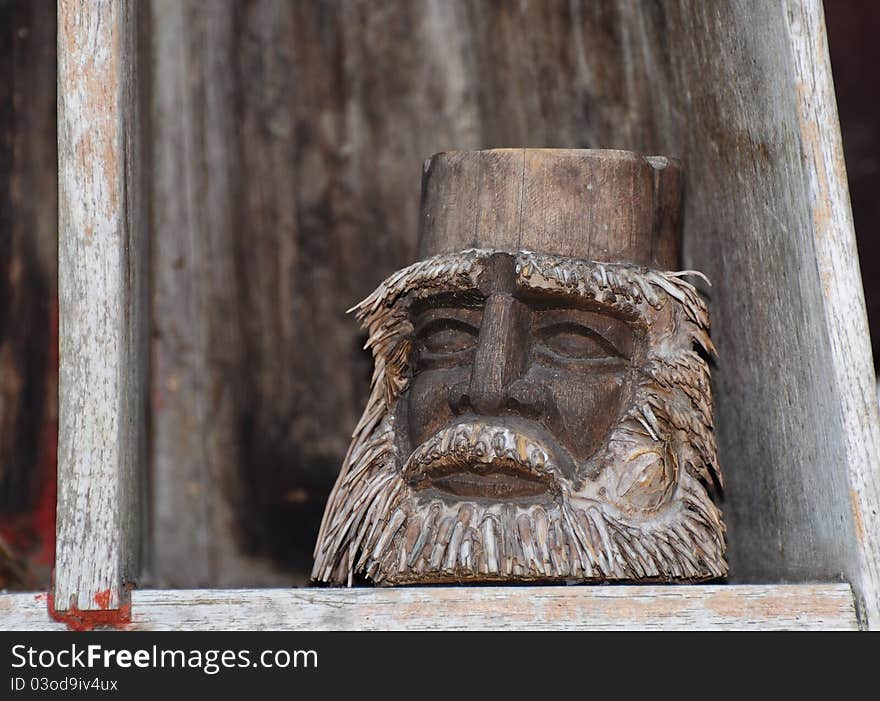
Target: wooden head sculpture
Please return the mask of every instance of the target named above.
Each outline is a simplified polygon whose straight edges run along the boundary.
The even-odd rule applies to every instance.
[[[425,163],[419,262],[395,273],[354,309],[367,331],[375,362],[372,392],[327,505],[315,552],[314,580],[344,585],[358,575],[381,584],[510,581],[704,580],[725,575],[724,525],[704,485],[720,479],[716,457],[708,367],[701,353],[713,354],[706,307],[682,271],[677,273],[681,166],[672,160],[619,151],[515,150],[440,153]]]

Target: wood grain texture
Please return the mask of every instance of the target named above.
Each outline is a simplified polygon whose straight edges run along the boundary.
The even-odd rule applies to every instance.
[[[150,205],[154,235],[151,240],[153,344],[152,373],[152,537],[156,545],[147,576],[160,583],[194,586],[270,583],[273,575],[240,551],[234,508],[247,500],[247,475],[239,470],[242,446],[239,437],[240,412],[253,408],[246,403],[249,392],[273,389],[267,381],[250,388],[242,371],[250,359],[241,332],[242,279],[236,263],[270,266],[266,273],[282,274],[289,262],[289,243],[279,240],[278,258],[269,262],[257,244],[260,222],[244,223],[236,214],[245,196],[238,178],[241,152],[231,148],[244,124],[236,124],[236,68],[228,48],[234,37],[234,16],[218,4],[196,6],[175,2],[152,3],[150,51],[154,80],[149,87],[153,176]],[[294,202],[272,189],[290,187],[278,162],[285,154],[269,145],[253,157],[264,169],[253,176],[270,189],[260,190],[267,226],[285,231],[286,211]],[[254,309],[266,328],[284,334],[286,346],[290,344],[282,311],[274,306],[274,295],[258,296],[263,287],[257,282],[247,298],[261,310],[270,305],[270,320]],[[270,32],[278,24],[267,17],[263,28]],[[284,376],[278,376],[278,392],[287,388]]]
[[[855,541],[850,541],[845,574],[854,583],[861,619],[869,628],[880,629],[880,413],[877,400],[871,345],[851,209],[821,2],[799,3],[789,0],[786,7],[796,73],[797,112],[802,138],[802,155],[806,174],[818,269],[824,305],[826,335],[829,340],[832,378],[837,391],[843,431],[841,439],[846,461],[851,511]],[[846,515],[846,506],[838,505],[842,515]]]
[[[195,591],[159,590],[132,592],[133,618],[128,630],[626,630],[855,630],[857,626],[850,586],[843,584],[799,585],[560,587],[453,587],[337,590],[322,589],[210,590]],[[0,595],[0,629],[13,631],[28,630],[61,630],[64,626],[48,619],[44,594]]]
[[[513,251],[529,250],[588,260],[631,263],[667,270],[677,268],[680,235],[681,167],[675,160],[616,150],[554,149],[495,149],[479,151],[438,153],[425,162],[422,189],[418,254],[420,259],[443,253],[453,253],[472,247]]]
[[[737,581],[847,579],[854,585],[864,626],[877,627],[877,544],[878,490],[877,412],[871,401],[872,371],[839,140],[820,2],[781,5],[666,3],[656,13],[640,15],[636,24],[646,36],[666,36],[669,42],[650,41],[643,43],[657,134],[663,136],[653,149],[680,155],[686,163],[685,266],[704,270],[715,284],[709,295],[715,344],[723,361],[714,377],[721,461],[729,467],[724,508],[728,523],[732,575]]]
[[[136,2],[62,0],[58,5],[59,290],[60,312],[59,439],[57,537],[54,595],[56,610],[119,609],[126,601],[125,581],[136,578],[139,476],[143,473],[145,365],[144,302],[145,239],[141,227],[138,171],[137,60],[135,48]]]
[[[258,585],[305,582],[322,509],[365,397],[370,366],[360,333],[343,312],[368,293],[377,280],[410,260],[415,246],[420,164],[424,156],[447,145],[473,141],[473,107],[460,107],[464,68],[443,56],[457,19],[447,4],[292,3],[261,0],[250,3],[157,3],[152,4],[152,119],[154,134],[153,235],[154,337],[152,476],[156,495],[151,577],[162,585]]]

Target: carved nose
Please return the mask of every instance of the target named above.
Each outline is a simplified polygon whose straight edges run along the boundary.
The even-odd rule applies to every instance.
[[[486,300],[477,346],[469,380],[452,388],[449,404],[456,414],[471,412],[490,415],[518,408],[523,394],[520,379],[526,365],[528,352],[527,335],[527,310],[521,302],[506,294],[493,294]]]
[[[483,391],[472,392],[468,382],[463,382],[454,386],[450,392],[449,403],[454,413],[458,415],[472,413],[490,415],[501,413],[504,402],[500,393],[487,393]]]
[[[449,397],[449,404],[456,415],[471,413],[486,415],[496,415],[511,412],[529,419],[535,420],[552,418],[552,414],[549,410],[551,403],[548,399],[546,390],[542,385],[530,383],[519,378],[498,392],[487,393],[482,391],[473,392],[469,382],[461,382],[452,387]]]

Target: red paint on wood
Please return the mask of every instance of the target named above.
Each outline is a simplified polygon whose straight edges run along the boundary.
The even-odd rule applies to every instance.
[[[65,624],[70,630],[79,631],[87,631],[102,628],[126,629],[131,621],[131,601],[125,603],[119,608],[113,609],[109,608],[111,594],[109,589],[94,594],[94,601],[100,608],[83,610],[73,604],[69,609],[60,611],[55,608],[54,597],[51,592],[47,594],[48,611],[51,618]]]
[[[109,589],[94,594],[94,600],[98,607],[105,610],[109,609],[109,605],[110,601],[111,593]]]

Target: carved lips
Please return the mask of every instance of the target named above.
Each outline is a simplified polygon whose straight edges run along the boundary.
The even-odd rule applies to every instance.
[[[510,428],[475,421],[460,423],[443,429],[416,448],[404,466],[404,477],[414,489],[433,489],[459,497],[470,498],[479,497],[504,500],[558,493],[557,466],[551,450],[536,439]]]

